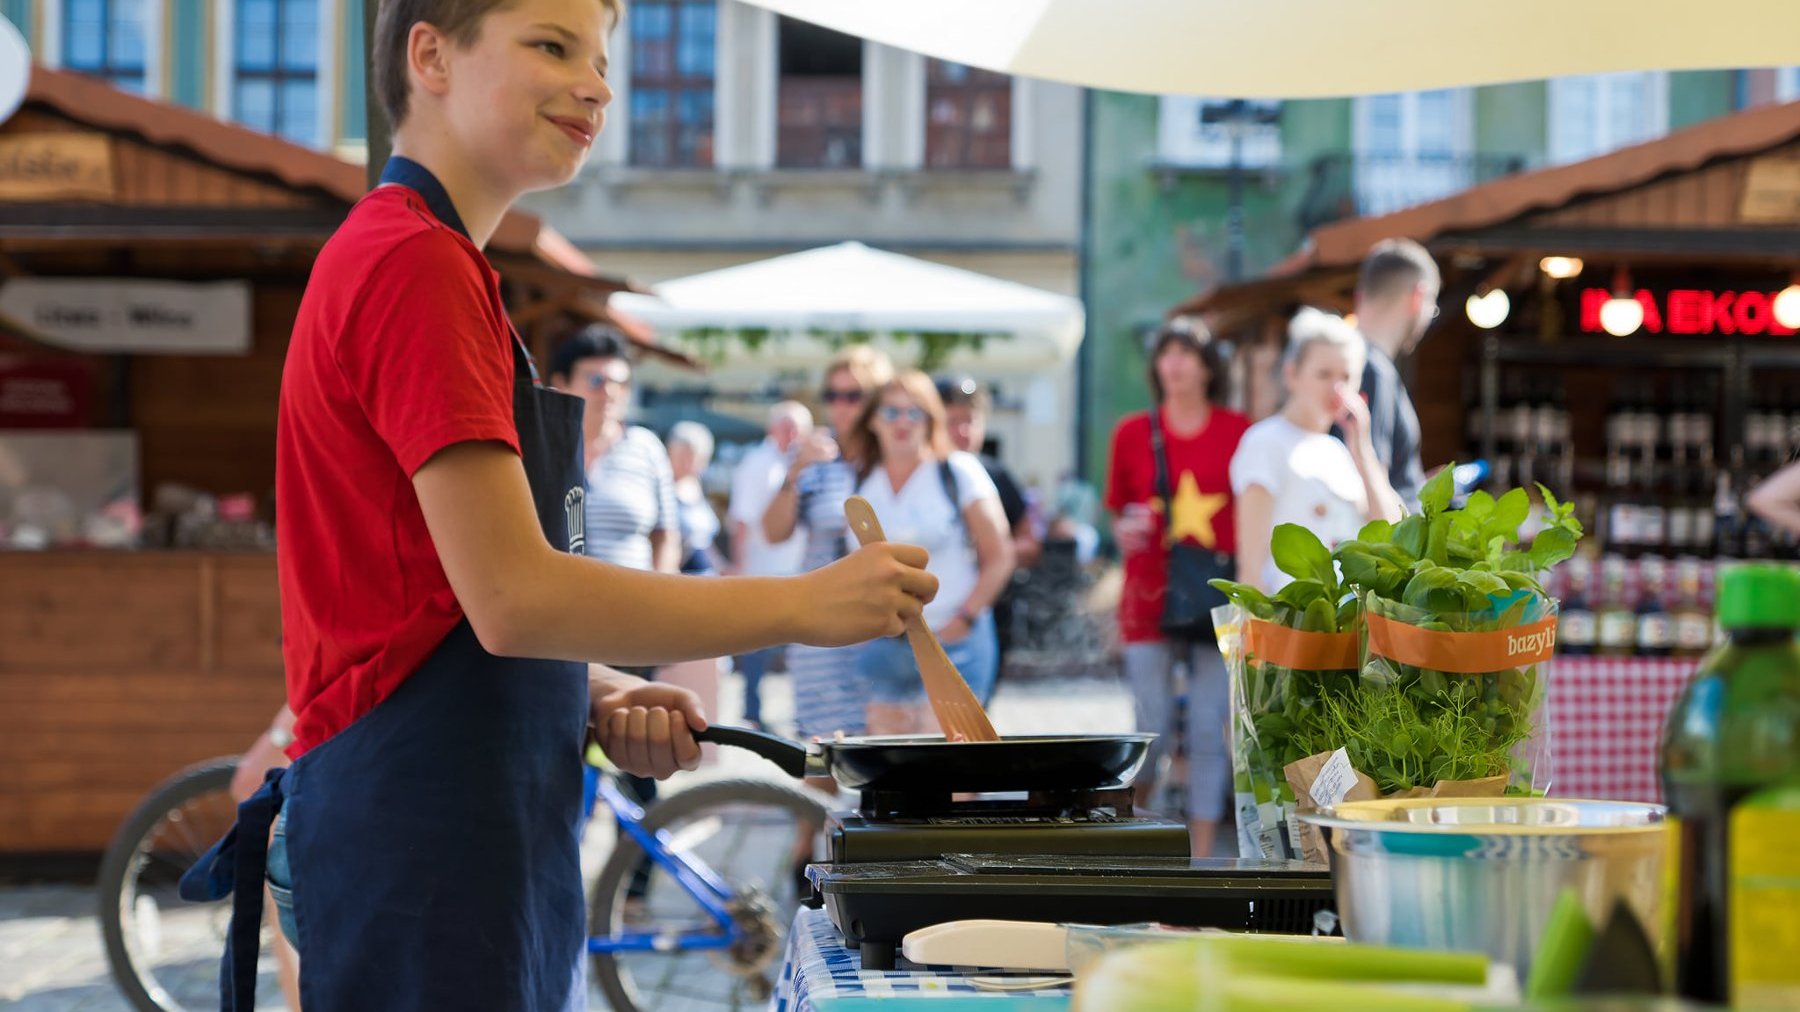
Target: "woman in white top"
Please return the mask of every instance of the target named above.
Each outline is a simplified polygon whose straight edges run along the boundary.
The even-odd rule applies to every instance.
[[[937,597],[924,609],[924,620],[936,631],[948,654],[978,697],[985,697],[997,676],[997,638],[990,608],[1011,577],[1015,557],[997,490],[976,456],[951,449],[944,407],[931,379],[922,372],[908,370],[875,390],[844,439],[846,456],[858,462],[858,493],[871,503],[889,540],[923,546],[931,553],[928,570],[940,580]],[[905,734],[936,730],[911,649],[903,637],[871,642],[859,658],[858,671],[869,691],[868,729],[871,734]]]
[[[1276,568],[1269,549],[1274,526],[1289,522],[1312,529],[1328,547],[1352,538],[1370,519],[1400,520],[1405,509],[1371,443],[1368,411],[1356,387],[1367,355],[1363,337],[1341,317],[1305,307],[1292,319],[1282,369],[1286,398],[1282,410],[1252,426],[1243,437],[1230,466],[1236,514],[1238,580],[1272,593],[1292,580]],[[1328,433],[1334,421],[1344,434],[1343,442]]]

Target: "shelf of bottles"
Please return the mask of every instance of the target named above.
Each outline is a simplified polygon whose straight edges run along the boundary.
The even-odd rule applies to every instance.
[[[1490,460],[1494,490],[1540,482],[1572,499],[1587,532],[1582,554],[1554,574],[1551,590],[1562,599],[1558,652],[1568,656],[1693,658],[1713,645],[1713,590],[1717,568],[1736,560],[1800,560],[1800,538],[1772,527],[1745,509],[1745,498],[1758,483],[1800,453],[1800,366],[1790,362],[1760,365],[1739,355],[1671,362],[1621,349],[1617,360],[1572,357],[1561,362],[1529,354],[1508,357],[1506,345],[1490,341],[1470,398],[1468,453]]]

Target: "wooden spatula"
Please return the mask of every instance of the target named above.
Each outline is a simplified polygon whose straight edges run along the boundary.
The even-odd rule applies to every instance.
[[[998,741],[999,737],[981,705],[946,653],[934,632],[919,618],[915,617],[906,623],[906,636],[915,656],[929,702],[946,737],[954,741]],[[871,505],[862,497],[851,497],[846,501],[845,512],[849,525],[862,546],[886,541],[885,536]]]

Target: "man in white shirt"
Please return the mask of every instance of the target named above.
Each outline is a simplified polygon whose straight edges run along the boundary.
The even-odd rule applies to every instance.
[[[811,433],[814,423],[810,412],[804,405],[792,400],[774,404],[769,413],[765,440],[747,452],[734,471],[727,515],[730,528],[731,571],[737,574],[759,576],[789,576],[799,573],[805,548],[804,539],[798,534],[779,544],[770,544],[764,537],[761,518],[789,472],[795,450]],[[735,658],[735,667],[744,676],[745,694],[744,717],[747,722],[761,724],[760,682],[780,647]]]

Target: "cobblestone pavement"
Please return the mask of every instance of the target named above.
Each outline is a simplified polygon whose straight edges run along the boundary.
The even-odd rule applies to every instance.
[[[103,950],[91,884],[49,883],[0,888],[0,1008],[22,1012],[130,1012],[130,1007],[114,988]],[[1117,681],[1090,677],[1086,679],[1002,683],[991,709],[996,728],[1007,734],[1075,732],[1088,733],[1131,730],[1132,720],[1129,698]],[[756,776],[778,779],[780,775],[766,762],[741,750],[724,749],[716,765],[686,778],[687,784],[717,776]],[[785,724],[791,700],[784,677],[765,679],[765,712],[778,731]],[[583,860],[590,877],[604,859],[611,837],[607,832],[590,832]],[[732,697],[737,682],[727,679],[719,718],[726,723],[741,711],[740,700]],[[604,1010],[606,1002],[596,992],[591,999],[591,1008]]]

